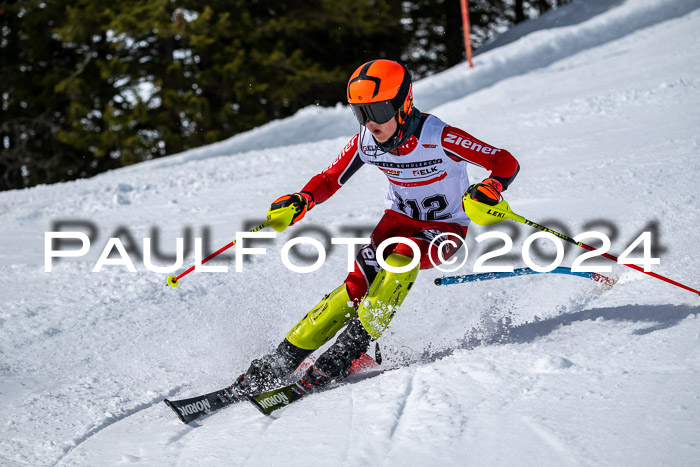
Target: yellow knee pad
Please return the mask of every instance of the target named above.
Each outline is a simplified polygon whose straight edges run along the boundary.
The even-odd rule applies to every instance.
[[[386,270],[381,270],[369,288],[368,292],[359,305],[357,311],[360,320],[364,327],[373,339],[378,339],[386,328],[412,286],[419,272],[420,265],[416,265],[413,269],[406,272],[397,273]],[[409,265],[413,258],[394,253],[387,258],[386,263],[393,267],[403,267]]]
[[[320,347],[334,336],[356,313],[355,309],[347,291],[345,284],[342,285],[329,294],[290,330],[286,337],[289,342],[300,348],[308,350],[314,350]]]

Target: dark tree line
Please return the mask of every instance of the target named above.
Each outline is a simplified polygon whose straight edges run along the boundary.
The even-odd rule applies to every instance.
[[[330,106],[343,101],[346,79],[356,66],[374,57],[404,60],[417,78],[452,66],[465,59],[459,0],[356,0],[345,2],[334,0],[208,0],[117,0],[110,2],[94,0],[29,0],[0,3],[0,191],[70,180],[219,141],[274,119],[288,116],[310,104]],[[563,0],[469,0],[474,45],[478,47],[502,29],[551,8]]]

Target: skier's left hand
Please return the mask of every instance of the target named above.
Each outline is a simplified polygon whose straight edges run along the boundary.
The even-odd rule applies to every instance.
[[[492,178],[488,178],[479,183],[477,183],[470,186],[467,191],[471,196],[471,198],[477,201],[493,206],[499,203],[502,199],[501,193],[502,191],[502,185],[499,181]]]

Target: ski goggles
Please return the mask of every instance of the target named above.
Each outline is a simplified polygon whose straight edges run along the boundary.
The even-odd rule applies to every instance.
[[[386,123],[394,117],[397,113],[396,109],[393,106],[391,100],[387,100],[378,102],[365,104],[349,104],[357,120],[361,125],[365,125],[370,121],[380,124]]]

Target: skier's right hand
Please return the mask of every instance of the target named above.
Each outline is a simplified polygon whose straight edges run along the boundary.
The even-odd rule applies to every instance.
[[[268,212],[268,217],[276,211],[293,206],[295,211],[295,212],[288,225],[289,226],[293,225],[304,217],[307,211],[312,208],[315,204],[313,200],[313,197],[310,193],[303,192],[299,193],[296,193],[284,195],[278,198],[272,203],[269,211]]]

